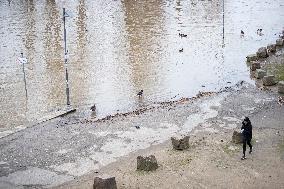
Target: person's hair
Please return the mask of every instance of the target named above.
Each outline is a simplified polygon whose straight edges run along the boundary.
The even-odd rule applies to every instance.
[[[249,118],[247,117],[245,117],[244,121],[248,122],[247,123],[247,125],[251,125],[251,122]]]

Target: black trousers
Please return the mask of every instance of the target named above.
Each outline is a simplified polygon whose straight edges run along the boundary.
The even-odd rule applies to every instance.
[[[252,139],[248,137],[244,137],[243,142],[243,153],[245,157],[246,145],[247,144],[248,144],[250,148],[250,152],[252,149],[251,140]]]

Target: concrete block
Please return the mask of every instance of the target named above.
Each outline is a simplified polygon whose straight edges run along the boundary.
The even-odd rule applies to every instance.
[[[153,171],[157,169],[158,168],[158,164],[156,159],[154,155],[151,155],[147,157],[138,156],[137,159],[137,170],[148,171]]]
[[[103,176],[99,177],[95,177],[93,187],[93,189],[117,189],[117,187],[115,177],[112,177]]]
[[[184,150],[189,148],[189,136],[185,136],[185,137],[178,138],[174,137],[171,137],[171,138],[173,149],[178,150]]]
[[[236,144],[242,143],[243,141],[243,134],[239,132],[235,131],[234,130],[232,137],[232,142]]]

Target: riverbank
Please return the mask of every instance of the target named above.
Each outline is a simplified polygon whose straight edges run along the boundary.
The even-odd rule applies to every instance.
[[[280,185],[283,178],[281,163],[283,160],[277,146],[283,146],[280,142],[283,138],[283,107],[277,103],[278,94],[268,91],[262,91],[247,83],[243,83],[210,97],[203,97],[192,102],[186,101],[180,103],[155,108],[137,115],[117,117],[98,123],[91,123],[71,124],[75,118],[71,116],[56,119],[38,126],[26,129],[1,139],[1,172],[0,183],[5,188],[12,188],[35,187],[39,188],[54,187],[64,184],[60,188],[90,188],[94,176],[104,173],[116,176],[119,188],[132,188],[136,186],[143,188],[152,188],[159,185],[165,187],[162,182],[171,186],[170,182],[164,182],[167,176],[176,182],[181,182],[181,188],[192,179],[191,186],[198,187],[197,183],[203,183],[199,174],[206,176],[205,172],[210,176],[215,170],[217,178],[223,170],[234,170],[240,175],[245,172],[244,166],[250,162],[252,166],[261,168],[260,163],[267,169],[271,170],[272,174]],[[231,147],[230,140],[233,130],[239,128],[242,116],[249,116],[254,126],[254,137],[257,142],[254,149],[255,153],[245,162],[240,162],[241,152],[239,145]],[[155,154],[161,167],[155,172],[149,174],[136,172],[136,155]],[[190,134],[193,147],[184,152],[172,151],[168,141],[175,134]],[[275,158],[270,166],[260,161],[263,158]],[[192,171],[197,174],[193,177],[188,176]],[[279,136],[273,138],[273,134],[279,131]],[[177,177],[180,173],[184,175],[181,180]],[[262,172],[255,170],[259,175],[263,178]],[[218,179],[212,179],[212,186]],[[269,132],[271,137],[263,137]],[[253,177],[246,182],[254,181]],[[135,129],[138,124],[141,129]],[[270,179],[270,183],[276,180]]]
[[[189,133],[191,146],[189,150],[183,151],[174,151],[169,140],[161,144],[131,154],[117,162],[111,164],[101,169],[96,173],[81,177],[70,183],[57,188],[91,188],[94,176],[107,175],[115,176],[119,188],[172,188],[174,187],[183,188],[281,188],[284,184],[284,168],[283,164],[284,158],[284,129],[283,125],[284,121],[283,115],[284,111],[283,107],[277,103],[277,95],[271,92],[267,92],[260,91],[249,84],[248,86],[239,90],[235,90],[226,95],[219,105],[211,105],[210,108],[218,111],[218,115],[214,116],[201,122]],[[242,146],[231,143],[231,137],[234,130],[239,130],[241,125],[241,117],[248,114],[253,124],[253,153],[248,155],[248,159],[243,161],[240,159],[242,154]],[[139,155],[149,155],[151,154],[155,155],[159,163],[159,167],[156,171],[148,173],[136,171],[136,157]]]

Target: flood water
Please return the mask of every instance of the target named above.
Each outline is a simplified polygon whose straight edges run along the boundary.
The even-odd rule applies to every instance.
[[[97,117],[118,112],[125,112],[157,102],[194,96],[200,91],[208,91],[217,90],[225,86],[232,85],[240,80],[250,81],[249,73],[245,60],[245,56],[254,52],[260,47],[274,42],[284,27],[284,0],[275,0],[225,1],[225,40],[222,36],[223,26],[222,5],[224,1],[218,0],[205,1],[190,0],[67,0],[10,0],[0,0],[0,18],[1,22],[0,35],[0,128],[9,128],[30,123],[49,113],[66,107],[64,54],[62,8],[65,7],[70,17],[66,18],[69,80],[72,106],[87,109],[95,103],[97,108]],[[25,66],[28,97],[25,96],[22,66],[17,60],[22,51],[29,62]],[[145,96],[139,100],[136,95],[143,88]],[[257,28],[263,28],[263,33],[262,37],[256,34]],[[245,33],[244,38],[239,37],[242,29]],[[179,33],[187,34],[187,37],[180,38]]]

